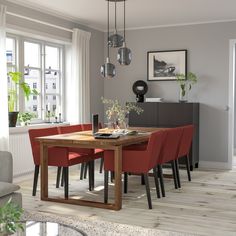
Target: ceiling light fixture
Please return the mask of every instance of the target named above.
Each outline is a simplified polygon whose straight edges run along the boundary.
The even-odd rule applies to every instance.
[[[117,1],[119,0],[109,0],[107,1],[115,2],[115,25],[114,34],[110,36],[108,40],[109,46],[114,48],[121,47],[124,41],[124,38],[120,35],[117,33]],[[123,1],[125,0],[121,0]]]
[[[107,3],[107,56],[105,64],[102,65],[100,69],[100,71],[103,77],[108,78],[113,78],[115,75],[116,74],[115,67],[111,62],[110,64],[109,51],[109,4],[110,0],[108,0]]]
[[[101,65],[100,71],[103,77],[108,78],[113,78],[116,74],[115,65],[110,62],[110,58],[109,49],[111,47],[121,47],[118,51],[117,58],[118,62],[122,65],[129,65],[131,62],[131,51],[130,49],[126,47],[126,38],[125,40],[126,32],[125,28],[126,24],[125,18],[126,10],[126,5],[125,1],[128,1],[126,0],[106,0],[107,2],[107,56],[105,64]],[[119,2],[124,2],[124,27],[123,38],[121,35],[117,34],[117,22],[116,24],[117,18],[117,7],[116,3]],[[109,34],[110,26],[110,11],[109,13],[110,7],[110,2],[114,2],[115,4],[115,30],[114,34],[110,36]]]
[[[121,48],[120,47],[118,51],[117,58],[118,62],[122,65],[129,65],[131,62],[132,56],[131,51],[130,49],[126,47],[126,37],[125,32],[126,34],[125,29],[126,23],[125,19],[126,15],[126,10],[125,5],[126,0],[124,0],[124,29],[123,44]]]

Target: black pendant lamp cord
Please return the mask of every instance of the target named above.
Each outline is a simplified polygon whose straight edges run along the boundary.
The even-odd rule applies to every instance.
[[[115,32],[117,32],[117,3],[116,5],[117,1],[115,0]]]
[[[109,59],[109,0],[107,2],[107,56]]]
[[[126,11],[125,4],[126,6],[125,1],[125,0],[124,1],[124,42],[126,42],[126,40],[125,35],[126,37],[125,32],[125,24],[126,26],[125,17]]]

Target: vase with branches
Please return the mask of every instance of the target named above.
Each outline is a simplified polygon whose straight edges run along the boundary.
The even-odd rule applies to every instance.
[[[138,106],[134,103],[128,102],[124,105],[121,105],[117,99],[114,100],[110,99],[106,99],[102,97],[102,102],[107,105],[106,114],[106,115],[108,122],[112,128],[122,128],[127,129],[128,125],[128,120],[129,114],[131,111],[135,111],[137,114],[141,114],[143,111],[143,109]]]
[[[179,101],[182,102],[187,102],[188,100],[188,92],[192,89],[192,85],[196,83],[197,81],[197,77],[194,73],[190,72],[189,71],[186,75],[182,74],[178,74],[176,75],[176,79],[179,84],[180,88],[180,94]]]

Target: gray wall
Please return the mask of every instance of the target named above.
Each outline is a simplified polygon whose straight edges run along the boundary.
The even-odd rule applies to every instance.
[[[127,67],[122,67],[116,64],[117,72],[116,78],[111,80],[105,80],[104,87],[104,96],[107,98],[116,98],[122,101],[135,101],[135,96],[132,91],[132,84],[137,80],[147,80],[147,51],[163,50],[188,49],[188,71],[195,72],[198,76],[199,81],[193,88],[189,95],[189,101],[200,102],[200,160],[204,161],[227,162],[228,116],[227,111],[225,111],[225,107],[228,103],[229,58],[229,39],[236,39],[236,22],[230,23],[220,23],[173,27],[136,30],[127,31],[127,45],[132,49],[133,57],[132,64]],[[161,81],[159,82],[148,82],[149,90],[147,97],[163,97],[165,101],[178,101],[179,93],[179,88],[175,81],[171,82]],[[111,56],[112,63],[116,57],[116,50],[112,49]]]
[[[100,66],[103,62],[104,58],[104,52],[103,48],[104,38],[104,33],[87,27],[74,22],[44,13],[43,12],[21,6],[5,0],[0,0],[0,4],[7,5],[7,11],[22,15],[28,17],[64,27],[70,29],[75,28],[79,28],[91,32],[90,47],[90,76],[91,108],[91,113],[99,113],[100,117],[103,118],[103,106],[100,101],[101,96],[103,96],[104,92],[104,81],[101,79],[99,79],[99,72]],[[70,32],[43,25],[38,23],[33,22],[13,16],[7,14],[7,26],[19,31],[23,30],[39,36],[36,37],[40,38],[40,35],[50,38],[63,41],[70,42],[72,37],[72,33]]]

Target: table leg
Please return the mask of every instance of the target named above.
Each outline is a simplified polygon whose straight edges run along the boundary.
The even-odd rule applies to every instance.
[[[41,200],[44,200],[48,198],[48,146],[43,143],[41,143],[40,146],[40,152],[41,170],[41,175],[40,173],[41,179]]]
[[[122,183],[121,179],[122,171],[122,146],[117,146],[114,151],[114,159],[115,163],[114,167],[115,173],[115,208],[116,210],[120,210],[122,207]]]

